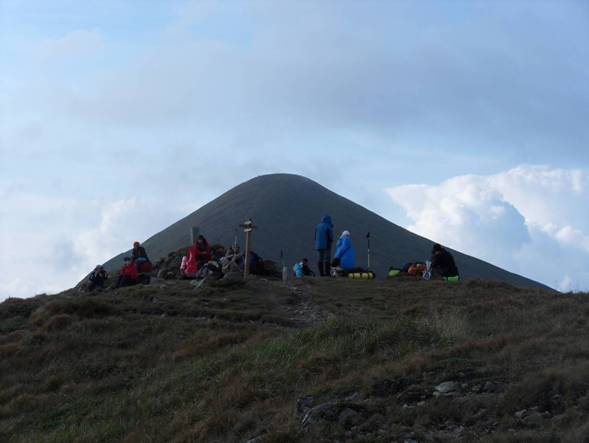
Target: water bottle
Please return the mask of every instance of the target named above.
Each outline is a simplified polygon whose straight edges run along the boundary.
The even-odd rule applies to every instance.
[[[282,281],[285,282],[287,281],[288,277],[288,270],[286,265],[284,264],[283,263],[282,274]]]

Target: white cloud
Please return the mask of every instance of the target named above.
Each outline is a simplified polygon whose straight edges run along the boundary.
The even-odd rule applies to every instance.
[[[589,289],[589,272],[586,266],[589,260],[589,175],[586,171],[559,169],[543,166],[522,165],[508,171],[489,176],[468,175],[451,178],[437,185],[408,185],[387,189],[391,198],[404,209],[411,222],[408,229],[458,250],[474,255],[508,269],[535,279],[562,290]]]
[[[172,202],[165,208],[150,200],[133,197],[108,202],[95,200],[73,200],[21,192],[2,192],[3,206],[0,216],[0,242],[3,250],[0,256],[0,301],[10,296],[27,297],[40,293],[54,293],[73,286],[97,264],[104,262],[122,251],[130,248],[134,240],[142,241],[183,215]]]
[[[40,42],[37,48],[37,54],[41,60],[51,60],[92,55],[100,51],[104,48],[104,41],[100,32],[95,29],[82,29],[69,32],[59,37],[45,39]]]
[[[98,225],[92,228],[81,231],[73,238],[73,249],[78,256],[83,257],[86,263],[101,263],[112,256],[114,251],[121,251],[128,248],[130,243],[137,230],[135,223],[132,221],[139,211],[136,198],[130,198],[112,203],[102,208]]]

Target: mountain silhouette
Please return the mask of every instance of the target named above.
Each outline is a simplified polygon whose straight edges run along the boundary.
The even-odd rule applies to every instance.
[[[385,276],[391,264],[398,267],[409,261],[423,261],[429,258],[433,242],[396,225],[371,211],[333,192],[308,178],[291,174],[270,174],[256,177],[233,188],[189,215],[146,240],[143,244],[153,262],[169,253],[190,245],[190,228],[195,225],[210,243],[232,244],[236,235],[243,248],[243,233],[238,225],[250,217],[258,228],[253,233],[253,249],[263,258],[280,261],[281,250],[288,265],[292,266],[296,260],[308,257],[312,267],[316,267],[316,254],[314,250],[314,228],[325,214],[331,215],[334,223],[334,233],[336,237],[344,230],[350,230],[357,253],[357,266],[367,267],[366,233],[371,233],[371,268],[380,277]],[[546,287],[541,284],[478,259],[456,251],[452,251],[463,278],[480,278],[501,281],[525,287]],[[110,270],[118,269],[127,251],[109,260],[104,266]]]

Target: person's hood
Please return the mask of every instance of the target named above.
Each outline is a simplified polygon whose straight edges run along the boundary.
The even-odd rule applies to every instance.
[[[332,220],[330,215],[325,215],[322,220],[322,223],[324,223],[328,225],[329,227],[333,227],[333,225]]]
[[[349,237],[351,236],[350,232],[348,230],[344,230],[346,231],[343,231],[340,237],[340,238]]]

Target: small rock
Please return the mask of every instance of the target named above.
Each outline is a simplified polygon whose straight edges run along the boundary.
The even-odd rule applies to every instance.
[[[544,418],[541,413],[537,412],[533,412],[525,417],[522,421],[524,425],[531,427],[538,427],[542,425],[544,420]]]
[[[304,397],[297,399],[296,404],[296,408],[298,413],[300,414],[304,413],[308,410],[313,407],[315,400],[314,396],[309,395],[304,396]]]
[[[527,409],[525,409],[515,412],[514,416],[519,419],[521,419],[526,415],[527,411]]]
[[[372,395],[378,397],[384,397],[397,394],[399,392],[405,387],[406,383],[403,379],[383,379],[373,384],[372,389]]]
[[[553,425],[557,428],[561,428],[567,425],[567,418],[565,414],[561,414],[553,417],[552,417],[551,421]]]
[[[436,392],[438,392],[441,394],[445,394],[457,391],[459,387],[458,383],[452,381],[449,381],[441,383],[434,388]]]
[[[362,419],[360,415],[355,411],[349,408],[345,408],[339,415],[338,419],[338,423],[344,427],[344,428],[349,429],[353,426],[358,424]]]
[[[495,383],[488,381],[483,385],[482,390],[483,392],[488,393],[494,393],[496,389],[496,387]]]
[[[381,413],[376,413],[368,418],[367,420],[358,427],[361,433],[372,433],[377,431],[381,428],[386,424],[386,419]]]
[[[399,402],[411,404],[412,403],[416,403],[419,401],[425,400],[432,396],[429,390],[425,390],[419,386],[415,385],[410,387],[405,391],[399,394]]]
[[[351,401],[351,402],[355,401],[359,399],[360,395],[358,392],[356,392],[352,394],[345,398],[346,401]]]

